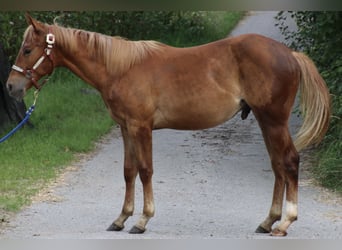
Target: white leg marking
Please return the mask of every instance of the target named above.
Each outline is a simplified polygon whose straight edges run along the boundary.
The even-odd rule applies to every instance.
[[[288,201],[286,201],[286,215],[285,219],[287,219],[292,220],[292,219],[297,217],[298,211],[297,203],[296,205],[295,203]]]

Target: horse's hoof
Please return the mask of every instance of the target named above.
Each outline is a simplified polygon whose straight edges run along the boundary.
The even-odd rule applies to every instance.
[[[272,230],[271,235],[271,236],[282,237],[286,236],[287,234],[287,232],[286,231],[282,231],[276,228]]]
[[[112,223],[107,229],[107,231],[121,231],[124,227],[123,226],[119,226],[114,223]]]
[[[133,226],[129,232],[131,234],[141,234],[145,232],[145,228],[143,229],[136,227],[138,226]]]
[[[255,231],[255,233],[266,234],[266,233],[270,233],[270,231],[263,228],[264,227],[259,226],[258,227]]]

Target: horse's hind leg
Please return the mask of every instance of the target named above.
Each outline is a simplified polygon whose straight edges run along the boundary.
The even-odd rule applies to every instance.
[[[276,117],[271,118],[257,112],[254,112],[261,128],[266,145],[271,161],[272,167],[275,177],[272,205],[269,214],[256,230],[257,233],[267,233],[271,232],[272,235],[280,236],[284,236],[287,234],[287,230],[291,223],[297,219],[298,183],[298,174],[299,156],[293,144],[287,125],[287,119],[281,121],[281,119],[277,121]],[[286,211],[285,215],[277,227],[272,230],[272,226],[276,221],[281,219],[283,198],[285,189],[286,187]]]

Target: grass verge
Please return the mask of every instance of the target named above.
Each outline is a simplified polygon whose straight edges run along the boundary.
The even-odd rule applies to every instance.
[[[337,129],[336,129],[326,136],[334,137],[334,140],[330,140],[321,147],[318,151],[316,155],[316,160],[313,168],[313,172],[316,179],[324,186],[341,194],[342,194],[342,156],[341,158],[342,152],[342,135],[341,131],[342,127],[341,121],[340,124]]]
[[[29,204],[32,196],[52,179],[56,178],[57,173],[73,161],[77,153],[88,152],[93,148],[94,142],[109,131],[113,124],[99,94],[67,70],[58,68],[53,75],[51,80],[44,86],[38,99],[36,109],[31,118],[34,128],[26,126],[5,142],[0,145],[0,211],[17,211],[24,205]],[[186,30],[181,30],[169,35],[161,41],[177,46],[188,46],[213,41],[225,37],[243,16],[243,12],[231,12],[215,11],[205,13],[208,20],[205,27],[207,35],[199,38],[188,38]],[[30,106],[33,99],[33,91],[29,91],[25,101]]]
[[[78,78],[64,69],[58,69],[54,74],[52,79],[43,88],[37,101],[36,109],[31,118],[34,127],[25,126],[8,140],[0,145],[0,208],[11,211],[16,211],[29,202],[31,195],[35,194],[48,180],[55,177],[57,172],[75,158],[75,153],[87,152],[93,148],[93,141],[97,140],[100,136],[108,132],[113,123],[108,114],[101,98],[97,92],[86,85]],[[33,98],[33,90],[28,93],[25,102],[30,106]]]

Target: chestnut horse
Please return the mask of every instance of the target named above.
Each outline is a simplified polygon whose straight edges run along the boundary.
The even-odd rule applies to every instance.
[[[108,231],[123,230],[125,221],[134,213],[135,180],[138,173],[143,186],[143,213],[129,233],[143,233],[149,220],[155,213],[152,184],[152,130],[165,128],[191,130],[210,128],[226,121],[241,111],[241,118],[245,119],[252,110],[260,127],[270,158],[275,179],[272,204],[268,215],[255,231],[284,237],[291,223],[297,219],[299,150],[311,144],[316,144],[321,141],[328,127],[330,116],[330,97],[325,82],[319,74],[313,62],[305,55],[291,50],[282,44],[269,38],[254,34],[248,34],[220,40],[199,46],[187,48],[176,48],[154,41],[131,41],[120,38],[82,30],[62,27],[56,24],[50,25],[39,22],[27,14],[26,18],[29,26],[25,32],[23,42],[7,83],[7,87],[11,95],[19,99],[23,98],[27,89],[33,86],[40,89],[39,79],[52,73],[55,67],[66,67],[100,92],[112,118],[120,125],[124,143],[124,175],[126,187],[123,206],[120,216],[109,226]],[[297,140],[293,142],[289,132],[288,121],[299,85],[301,90],[301,107],[304,115],[303,124],[297,135]],[[286,210],[282,218],[282,207],[284,194],[286,194]],[[273,224],[281,219],[280,223],[272,229]]]

